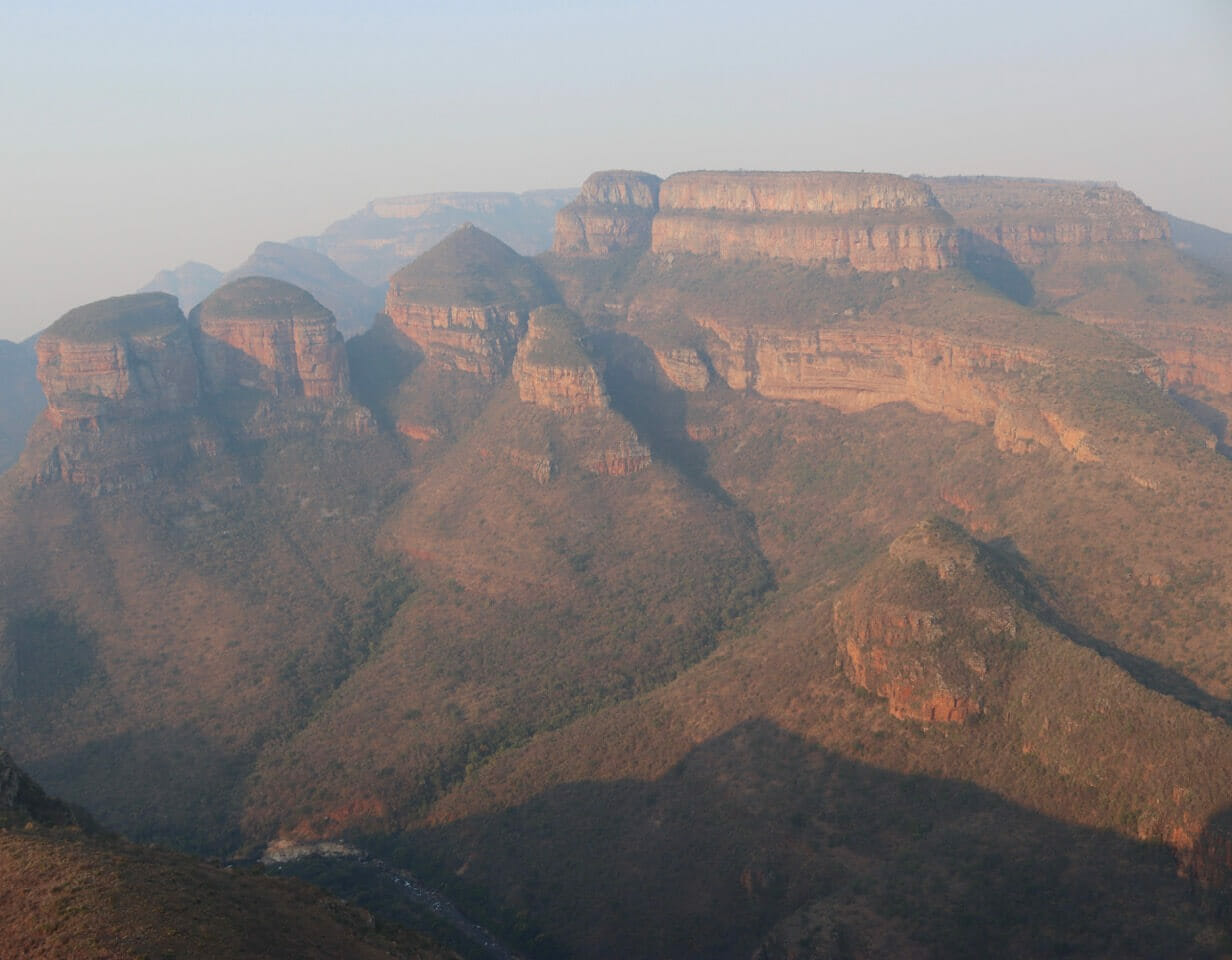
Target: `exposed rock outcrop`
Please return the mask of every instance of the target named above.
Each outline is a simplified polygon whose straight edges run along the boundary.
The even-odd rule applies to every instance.
[[[280,280],[306,291],[331,313],[341,333],[350,334],[362,332],[371,326],[374,318],[383,308],[385,285],[368,286],[345,272],[325,254],[284,243],[262,242],[245,261],[222,278],[223,284],[248,277],[267,277]]]
[[[885,174],[705,172],[679,173],[666,179],[660,188],[659,211],[653,222],[652,250],[659,254],[687,253],[735,260],[780,259],[806,264],[843,263],[858,271],[939,270],[958,262],[958,233],[925,184]]]
[[[583,346],[581,321],[561,307],[547,307],[534,311],[511,371],[521,400],[562,417],[565,439],[579,450],[578,462],[592,473],[625,477],[647,467],[651,461],[651,453],[624,419],[612,411],[599,369]],[[543,483],[558,469],[552,456],[519,452],[514,458]]]
[[[286,282],[266,277],[247,277],[221,287],[192,311],[189,320],[196,334],[207,391],[218,392],[240,386],[280,397],[335,399],[349,396],[349,373],[342,336],[336,331],[333,315],[305,291]]]
[[[557,300],[550,283],[537,265],[492,236],[467,224],[392,277],[385,308],[395,327],[418,346],[433,365],[476,375],[491,382],[508,371],[531,309]]]
[[[64,479],[96,493],[140,484],[202,452],[214,451],[218,433],[200,417],[201,382],[189,327],[173,296],[158,292],[107,299],[72,310],[49,328],[38,341],[38,377],[49,404],[36,423],[22,458],[23,472],[36,482]]]
[[[891,561],[848,590],[834,603],[834,620],[840,664],[851,682],[887,700],[894,716],[928,722],[967,722],[983,713],[989,676],[1003,660],[1017,630],[1013,606],[991,592],[972,605],[927,601],[935,592],[932,582],[952,583],[955,591],[963,589],[966,579],[984,577],[981,567],[987,562],[979,548],[958,528],[940,519],[931,519],[903,535],[890,548]]]
[[[610,254],[619,250],[636,250],[649,248],[651,240],[651,224],[658,205],[660,178],[648,173],[629,171],[604,171],[593,174],[585,181],[577,198],[557,213],[553,250],[558,254],[599,256]]]
[[[1115,185],[1103,183],[976,176],[922,179],[932,190],[941,206],[953,216],[956,223],[978,240],[1005,252],[1016,264],[1035,265],[1042,264],[1057,247],[1128,243],[1171,239],[1167,218],[1149,209],[1134,194]]]

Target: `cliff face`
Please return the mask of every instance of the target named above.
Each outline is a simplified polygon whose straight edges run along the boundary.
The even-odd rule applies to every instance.
[[[385,308],[395,327],[421,349],[430,362],[442,368],[469,373],[493,382],[508,371],[531,308],[557,300],[549,282],[536,265],[490,235],[467,224],[392,277]]]
[[[673,175],[663,182],[652,232],[652,251],[661,254],[685,253],[736,260],[779,259],[800,263],[845,263],[857,271],[940,270],[959,260],[958,233],[924,184],[897,176],[836,173],[779,173],[697,172]]]
[[[1004,252],[1015,264],[1041,265],[1057,247],[1070,246],[1086,247],[1107,244],[1127,244],[1170,239],[1170,228],[1165,217],[1147,208],[1134,194],[1111,184],[988,177],[951,177],[920,180],[931,188],[941,206],[952,214],[957,224],[985,243]]]
[[[1099,460],[1085,431],[1072,425],[1061,411],[1041,408],[1015,389],[1015,374],[1050,363],[1049,353],[1042,348],[950,334],[903,325],[868,323],[824,327],[805,332],[764,325],[745,325],[733,319],[701,315],[692,318],[710,335],[706,354],[716,374],[734,390],[750,390],[772,400],[806,400],[821,403],[850,414],[888,403],[905,402],[924,412],[941,414],[952,420],[991,426],[1000,449],[1022,454],[1037,446],[1065,450],[1081,462]],[[634,323],[653,323],[654,308],[645,301],[633,305],[629,319]],[[690,387],[705,389],[702,373],[710,374],[702,358],[692,351],[695,361],[686,365],[696,376]],[[1147,363],[1144,373],[1156,383],[1163,383],[1161,366]]]
[[[835,603],[833,612],[840,664],[850,681],[886,700],[893,716],[927,722],[963,723],[984,712],[990,678],[1018,630],[1012,606],[993,593],[973,605],[923,603],[932,580],[959,585],[965,580],[981,577],[979,551],[957,528],[941,520],[930,520],[919,525],[891,545],[888,576],[880,570],[847,590]]]
[[[335,399],[349,397],[349,371],[342,337],[335,328],[333,316],[304,290],[268,277],[247,277],[220,288],[191,312],[190,321],[196,333],[207,389],[216,392],[238,385],[278,396]]]
[[[600,256],[627,249],[647,249],[651,241],[651,224],[658,207],[660,179],[652,174],[630,171],[605,171],[593,174],[585,181],[577,198],[557,213],[553,250],[558,254]]]
[[[531,316],[525,337],[519,346],[512,372],[520,400],[560,417],[562,438],[576,451],[576,459],[585,470],[603,475],[624,476],[640,471],[651,463],[651,454],[628,423],[613,411],[599,370],[587,352],[581,338],[581,326],[576,317],[559,307],[537,309]],[[555,458],[528,451],[515,451],[512,458],[531,472],[542,483],[551,478],[557,469]]]
[[[69,422],[109,417],[132,418],[177,411],[196,405],[201,394],[196,359],[185,320],[173,296],[155,293],[116,298],[73,310],[50,328],[37,342],[38,378],[48,399],[47,417],[57,427]]]
[[[105,300],[70,311],[43,334],[37,343],[38,378],[49,403],[32,430],[19,467],[34,482],[65,480],[95,493],[139,485],[198,454],[216,449],[217,433],[200,416],[201,385],[190,330],[173,296],[150,292]]]

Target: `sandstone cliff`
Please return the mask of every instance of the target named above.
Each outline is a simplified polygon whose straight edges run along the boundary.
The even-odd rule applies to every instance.
[[[582,468],[601,475],[626,476],[645,468],[652,461],[649,449],[639,441],[635,431],[624,419],[612,411],[601,373],[583,345],[581,321],[561,307],[546,307],[532,312],[525,337],[518,349],[512,372],[521,401],[557,415],[560,419],[561,442],[572,449]],[[512,458],[543,482],[553,476],[558,466],[552,453],[515,451]]]
[[[1112,184],[1085,182],[987,177],[948,177],[922,179],[932,190],[941,206],[954,216],[955,222],[979,241],[1003,252],[1018,265],[1042,264],[1057,247],[1136,243],[1171,239],[1167,219],[1146,207],[1135,195]]]
[[[599,256],[611,254],[619,250],[644,250],[651,245],[651,222],[658,207],[660,179],[652,174],[630,171],[606,171],[593,174],[585,181],[577,198],[557,213],[553,250],[558,254]]]
[[[962,599],[975,603],[937,603],[947,589],[936,590],[937,583],[956,590],[984,577],[987,558],[958,528],[940,519],[925,521],[892,544],[888,572],[880,569],[846,592],[834,603],[834,620],[840,664],[850,681],[887,700],[894,716],[928,722],[966,722],[982,714],[989,693],[1004,679],[996,674],[1004,671],[1017,631],[1014,607],[1007,597],[990,588],[984,597],[976,590],[965,590]]]
[[[539,267],[492,236],[467,224],[392,277],[385,309],[397,329],[418,346],[433,365],[476,375],[491,382],[508,371],[531,309],[558,300]]]
[[[349,396],[349,375],[343,339],[336,329],[333,316],[307,292],[288,283],[266,277],[246,277],[221,287],[193,310],[189,319],[195,333],[207,390],[217,392],[240,386],[280,397],[337,399]]]
[[[201,385],[190,330],[173,297],[159,292],[113,298],[74,309],[51,326],[37,342],[38,376],[49,405],[36,423],[21,461],[24,474],[36,482],[64,479],[96,493],[141,484],[201,453],[216,450],[218,434],[200,415]]]
[[[659,254],[687,253],[733,260],[770,258],[810,264],[845,264],[858,271],[939,270],[958,262],[958,236],[948,215],[940,209],[926,185],[905,178],[882,174],[695,172],[672,175],[660,187],[659,212],[653,221],[652,250]]]

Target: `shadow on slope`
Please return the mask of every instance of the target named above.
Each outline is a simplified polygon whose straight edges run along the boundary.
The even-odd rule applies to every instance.
[[[464,909],[489,910],[492,918],[526,917],[571,956],[779,957],[916,956],[983,957],[1216,955],[1227,934],[1201,912],[1188,882],[1179,878],[1167,850],[1050,819],[965,782],[883,771],[817,747],[759,718],[704,743],[657,781],[580,782],[554,788],[520,807],[420,831],[404,838],[395,855],[430,867]]]

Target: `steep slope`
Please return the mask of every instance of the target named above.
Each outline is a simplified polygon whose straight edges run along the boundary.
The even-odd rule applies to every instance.
[[[1165,213],[1170,229],[1173,245],[1179,250],[1205,265],[1226,275],[1232,276],[1232,234]]]
[[[203,300],[225,281],[223,273],[210,265],[189,260],[176,268],[163,270],[156,274],[152,280],[140,289],[137,293],[149,293],[162,292],[176,297],[183,311],[188,311]]]
[[[307,291],[335,317],[340,332],[349,335],[362,332],[370,327],[376,314],[381,313],[384,296],[383,286],[368,286],[344,271],[326,255],[291,244],[262,242],[245,261],[222,277],[216,286],[251,276],[267,277],[288,283]]]
[[[0,903],[0,956],[27,958],[136,958],[154,955],[193,958],[355,957],[430,960],[454,956],[421,936],[405,931],[377,931],[370,916],[307,887],[251,874],[230,872],[166,851],[140,847],[80,829],[81,818],[59,802],[51,799],[0,750],[0,868],[7,885]]]
[[[549,281],[536,264],[486,232],[467,223],[391,278],[385,310],[396,328],[419,347],[433,365],[473,374],[492,382],[508,371],[518,340],[525,330],[529,309],[557,301]]]
[[[37,355],[34,347],[35,337],[19,344],[0,340],[0,474],[16,462],[25,444],[28,432],[47,402],[37,380]]]
[[[299,238],[291,244],[327,255],[350,274],[371,286],[384,286],[393,273],[468,222],[496,236],[525,256],[551,248],[554,214],[576,195],[573,189],[527,191],[523,194],[454,192],[403,196],[376,200],[354,214],[327,227],[320,236]]]
[[[651,224],[658,207],[660,179],[654,175],[632,171],[605,171],[590,175],[584,183],[577,197],[557,214],[553,250],[558,254],[576,256],[604,256],[620,250],[643,250],[649,247],[651,240]]]

